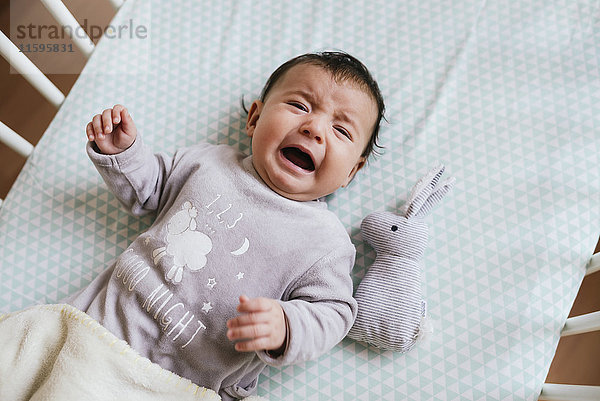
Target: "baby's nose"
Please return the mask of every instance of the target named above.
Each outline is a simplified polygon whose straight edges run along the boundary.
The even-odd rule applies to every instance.
[[[312,131],[308,130],[309,129],[304,129],[303,132],[305,135],[314,137],[315,139],[318,143],[322,143],[322,139],[320,135],[318,134],[313,134]]]
[[[316,119],[312,119],[301,126],[301,131],[303,134],[313,138],[319,143],[323,143],[323,131],[318,120]]]

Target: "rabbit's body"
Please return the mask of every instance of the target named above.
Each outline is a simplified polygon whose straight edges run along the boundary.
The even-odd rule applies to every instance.
[[[433,207],[450,191],[455,180],[451,178],[439,186],[437,186],[445,167],[439,166],[432,170],[415,185],[401,215],[388,212],[375,212],[367,216],[361,224],[361,235],[375,250],[377,254],[375,261],[368,269],[355,294],[358,305],[358,316],[348,335],[354,339],[367,342],[383,349],[404,352],[414,347],[421,332],[424,318],[424,310],[421,292],[421,273],[419,264],[427,246],[428,228],[424,219]]]

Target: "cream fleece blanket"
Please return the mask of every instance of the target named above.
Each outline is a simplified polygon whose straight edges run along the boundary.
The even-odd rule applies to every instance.
[[[56,400],[65,401],[95,400],[162,401],[221,400],[214,391],[195,385],[190,381],[160,367],[140,355],[86,314],[68,305],[38,305],[25,310],[0,316],[0,400]],[[246,401],[261,399],[252,396]]]

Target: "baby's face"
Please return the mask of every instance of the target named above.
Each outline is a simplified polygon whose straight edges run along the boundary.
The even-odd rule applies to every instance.
[[[269,187],[286,198],[301,201],[313,200],[334,192],[339,188],[347,185],[365,162],[365,158],[361,156],[370,138],[377,116],[377,106],[372,98],[351,81],[336,82],[329,72],[318,66],[307,64],[301,64],[293,67],[284,74],[268,94],[264,103],[256,99],[251,106],[246,127],[248,135],[252,138],[253,164],[258,173]]]

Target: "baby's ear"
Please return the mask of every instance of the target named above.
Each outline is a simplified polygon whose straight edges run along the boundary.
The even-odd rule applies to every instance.
[[[247,136],[252,137],[264,103],[259,100],[255,100],[252,104],[248,113],[247,121],[246,126]]]
[[[366,162],[366,158],[362,156],[361,156],[353,168],[350,172],[346,181],[342,186],[342,188],[344,188],[351,182],[358,171],[363,168]]]

